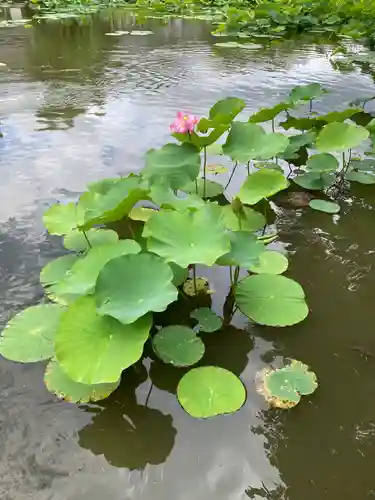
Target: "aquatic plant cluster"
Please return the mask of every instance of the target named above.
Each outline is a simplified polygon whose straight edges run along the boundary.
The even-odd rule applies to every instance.
[[[272,217],[281,192],[292,196],[296,190],[306,194],[306,208],[332,214],[340,212],[340,198],[352,183],[375,184],[374,118],[357,106],[322,115],[312,112],[313,100],[324,95],[324,89],[316,83],[295,87],[283,102],[246,117],[244,100],[232,97],[216,102],[205,119],[180,111],[170,128],[175,141],[147,152],[143,171],[90,183],[77,202],[53,205],[44,213],[43,222],[50,235],[61,236],[66,253],[46,265],[41,271],[40,280],[45,292],[44,302],[28,308],[9,321],[0,338],[0,353],[10,360],[26,363],[48,360],[44,382],[49,390],[71,403],[104,399],[120,385],[121,373],[150,356],[181,369],[181,378],[177,388],[177,397],[183,408],[194,417],[209,417],[238,410],[246,399],[246,388],[236,375],[219,366],[207,366],[205,359],[205,340],[230,324],[238,310],[256,324],[277,327],[293,326],[308,317],[308,307],[302,286],[284,274],[288,267],[288,257],[269,246],[277,237]],[[266,370],[259,375],[258,389],[271,405],[283,408],[295,406],[303,395],[311,394],[317,387],[316,377],[303,363],[293,360],[284,367]],[[227,273],[229,286],[221,316],[211,309],[212,290],[206,278],[199,276],[208,266]],[[298,116],[295,110],[307,103],[307,116]],[[243,183],[232,196],[234,176]],[[267,131],[259,123],[267,123]]]

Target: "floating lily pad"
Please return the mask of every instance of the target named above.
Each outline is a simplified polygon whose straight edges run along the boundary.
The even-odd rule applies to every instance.
[[[373,173],[356,171],[351,171],[346,174],[346,179],[350,181],[368,185],[375,184],[375,176]]]
[[[146,315],[131,324],[124,325],[111,317],[99,315],[96,310],[95,297],[81,297],[67,308],[61,317],[55,340],[56,357],[63,371],[76,382],[87,384],[116,383],[119,379],[123,370],[135,363],[142,356],[144,344],[147,340],[152,323],[152,315]]]
[[[309,206],[315,210],[316,210],[327,213],[334,214],[338,213],[340,210],[340,205],[337,203],[324,200],[316,199],[314,199],[309,201]],[[375,184],[375,179],[374,182]]]
[[[313,172],[317,173],[332,172],[336,172],[339,166],[339,162],[337,160],[333,155],[326,153],[322,153],[320,154],[316,154],[311,156],[308,160],[306,164],[307,169]]]
[[[152,184],[161,184],[174,190],[182,188],[190,182],[195,180],[199,173],[201,162],[198,149],[191,144],[185,143],[179,145],[170,143],[165,145],[161,148],[157,150],[153,149],[149,150],[146,155],[146,166],[142,173],[144,178]]]
[[[317,379],[315,373],[310,371],[308,366],[296,360],[291,360],[290,364],[282,368],[274,370],[272,369],[267,369],[260,373],[258,377],[257,391],[262,394],[270,405],[278,408],[287,409],[294,407],[300,402],[301,396],[312,394],[318,386]]]
[[[222,319],[218,316],[209,308],[202,307],[191,312],[190,316],[198,321],[198,326],[201,331],[208,332],[212,332],[216,331],[220,329],[222,325]]]
[[[271,196],[288,187],[289,182],[281,172],[271,169],[261,169],[249,175],[240,189],[238,196],[242,203],[253,205],[265,198],[269,198]]]
[[[120,380],[116,382],[112,383],[89,385],[76,382],[70,378],[68,376],[62,369],[58,362],[53,359],[48,364],[45,372],[44,381],[47,389],[59,398],[72,403],[82,403],[93,402],[105,399],[118,387]]]
[[[149,254],[140,254],[136,255],[124,255],[111,260],[101,269],[97,281],[95,291],[98,314],[111,316],[124,324],[132,323],[150,311],[160,312],[165,310],[169,304],[177,299],[178,292],[172,281],[174,277],[171,267],[157,256]]]
[[[307,172],[309,173],[298,175],[293,178],[293,183],[294,182],[304,188],[310,190],[323,190],[330,186],[334,180],[334,176],[331,174],[323,173]]]
[[[153,31],[147,30],[142,31],[140,30],[134,30],[130,32],[130,35],[137,36],[145,36],[154,34]]]
[[[226,228],[232,231],[243,231],[252,232],[256,231],[260,229],[266,224],[266,220],[263,214],[254,210],[249,207],[243,207],[243,212],[239,213],[234,213],[232,204],[229,204],[222,207],[223,222]]]
[[[207,265],[213,265],[217,258],[230,250],[230,241],[223,224],[220,206],[213,204],[207,204],[202,208],[195,211],[186,210],[165,212],[159,212],[146,222],[142,236],[148,238],[147,245],[149,251],[158,254],[169,262],[174,262],[182,267],[187,267],[193,263],[199,263]]]
[[[74,255],[65,255],[54,260],[47,264],[42,270],[40,276],[40,282],[45,288],[46,294],[51,301],[56,302],[62,305],[66,305],[76,299],[78,295],[65,293],[60,290],[60,283],[68,276],[71,269],[74,264],[78,259],[78,257]]]
[[[64,308],[56,304],[44,304],[30,307],[18,314],[9,321],[2,333],[0,339],[0,354],[6,358],[15,361],[26,363],[31,362],[35,362],[51,358],[54,354],[54,339],[60,320],[61,314]]]
[[[204,189],[204,179],[202,178],[197,179],[198,193],[197,193],[199,197],[212,198],[216,197],[222,194],[224,190],[223,186],[217,182],[206,179],[206,186]],[[196,183],[192,182],[187,185],[183,188],[182,187],[183,191],[187,192],[191,194],[196,194]]]
[[[287,270],[288,266],[288,260],[282,253],[275,251],[267,250],[259,255],[258,262],[252,265],[248,268],[252,273],[261,274],[278,275],[283,273]]]
[[[84,220],[85,212],[81,205],[73,203],[65,204],[56,204],[51,206],[43,215],[43,223],[50,234],[57,235],[65,235],[82,224]]]
[[[240,46],[241,45],[237,42],[233,41],[230,41],[226,42],[218,42],[213,45],[220,48],[239,48]]]
[[[79,252],[86,251],[93,247],[103,245],[114,244],[118,242],[118,236],[116,232],[108,229],[103,229],[93,228],[85,232],[78,230],[74,230],[66,235],[63,242],[65,248]]]
[[[206,366],[193,369],[183,376],[178,385],[177,390],[178,399],[181,405],[192,417],[199,418],[206,418],[227,413],[232,413],[240,409],[244,403],[246,398],[246,392],[244,386],[239,378],[228,370],[213,366]]]
[[[198,362],[203,356],[205,351],[205,347],[202,341],[193,330],[185,326],[177,325],[173,325],[161,329],[153,338],[153,348],[160,359],[165,362],[180,367],[189,366]]]
[[[240,231],[230,233],[231,243],[231,248],[230,252],[220,257],[216,263],[223,266],[239,266],[248,269],[257,264],[261,255],[265,250],[265,244],[258,240],[257,237],[248,232]]]
[[[322,130],[319,134],[316,143],[318,150],[322,152],[340,151],[344,151],[358,146],[369,137],[369,131],[363,127],[345,123],[337,122],[333,122],[324,126]]]
[[[246,277],[238,283],[235,293],[236,302],[240,310],[251,319],[260,324],[271,326],[286,326],[298,323],[305,319],[308,313],[308,308],[305,299],[305,295],[301,286],[296,282],[283,276],[277,275],[262,275],[264,274]]]

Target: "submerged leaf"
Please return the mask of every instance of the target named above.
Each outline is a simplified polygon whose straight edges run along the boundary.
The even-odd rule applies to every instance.
[[[124,325],[111,317],[99,315],[96,310],[95,297],[82,297],[67,307],[66,311],[62,314],[55,340],[56,357],[63,371],[76,382],[87,384],[116,383],[119,379],[123,370],[135,363],[142,356],[144,344],[147,340],[152,323],[152,315],[146,315],[131,324]]]
[[[309,395],[313,393],[318,386],[317,379],[315,373],[310,371],[308,366],[296,360],[292,359],[290,364],[282,368],[274,370],[270,369],[264,370],[259,377],[259,383],[257,388],[258,392],[262,394],[270,405],[278,408],[287,409],[296,406],[299,402],[302,395]]]
[[[206,418],[227,413],[232,413],[240,409],[244,403],[246,398],[246,392],[244,386],[239,378],[228,370],[213,366],[206,366],[204,367],[194,368],[184,375],[178,384],[177,391],[178,400],[187,413],[196,418]]]
[[[169,304],[177,299],[178,291],[172,282],[173,278],[173,273],[169,265],[156,255],[142,253],[137,255],[126,255],[115,258],[106,263],[100,272],[97,280],[95,292],[98,314],[111,316],[124,324],[132,323],[142,316],[151,311],[160,312],[165,310]]]
[[[83,403],[99,401],[105,399],[118,387],[120,380],[113,383],[109,383],[89,385],[80,383],[73,380],[64,372],[58,362],[54,359],[49,362],[46,368],[44,379],[45,384],[48,390],[53,393],[59,398],[72,403]]]
[[[191,312],[190,317],[198,321],[198,325],[200,330],[206,332],[212,332],[216,331],[220,329],[222,325],[222,319],[213,312],[210,308],[202,307]]]
[[[189,366],[198,362],[203,356],[205,351],[205,347],[202,341],[193,330],[185,326],[179,325],[173,325],[161,329],[153,338],[153,347],[155,352],[162,361],[180,367]]]
[[[248,176],[245,182],[240,189],[238,196],[242,203],[253,205],[259,202],[264,198],[268,198],[282,190],[286,189],[290,185],[288,181],[281,172],[271,169],[263,169],[258,171],[257,171]]]
[[[267,250],[262,253],[259,256],[258,262],[252,265],[248,269],[252,272],[258,274],[278,275],[283,273],[287,270],[288,266],[288,260],[282,253],[275,251],[271,250]]]
[[[85,212],[81,205],[72,202],[65,205],[63,204],[56,204],[51,206],[43,215],[43,223],[50,234],[57,235],[65,235],[83,223],[85,215]]]
[[[29,307],[12,318],[5,327],[0,338],[0,354],[6,358],[15,361],[26,363],[39,361],[51,358],[54,354],[54,337],[60,321],[60,317],[64,308],[56,304],[44,304],[30,307]]]
[[[174,262],[182,267],[186,267],[190,264],[197,263],[208,265],[213,265],[217,258],[228,251],[230,247],[229,237],[225,231],[220,207],[214,204],[207,204],[202,208],[195,211],[186,210],[166,212],[159,212],[152,216],[145,224],[143,236],[148,238],[147,245],[149,251],[158,254],[169,262]]]
[[[340,205],[334,202],[318,199],[314,199],[309,201],[309,206],[315,210],[327,213],[334,214],[338,213],[340,210]],[[375,179],[374,182],[375,184]]]
[[[283,276],[277,275],[269,275],[262,274],[247,277],[240,281],[236,288],[235,294],[236,302],[239,308],[244,314],[257,323],[270,326],[288,326],[301,322],[308,315],[308,310],[303,289],[297,282]]]

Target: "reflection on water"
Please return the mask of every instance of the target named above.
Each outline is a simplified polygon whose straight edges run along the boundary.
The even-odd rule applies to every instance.
[[[181,410],[173,393],[183,370],[164,366],[151,355],[137,371],[125,372],[121,386],[107,401],[79,407],[56,401],[43,389],[41,365],[21,365],[0,361],[0,418],[1,424],[0,497],[5,500],[127,500],[243,500],[250,499],[325,500],[364,499],[375,495],[375,486],[370,465],[375,459],[372,395],[375,391],[372,321],[374,276],[373,187],[364,187],[347,200],[343,216],[333,218],[316,212],[282,209],[277,222],[285,246],[292,256],[288,274],[301,282],[307,291],[312,314],[305,323],[281,331],[247,325],[243,317],[235,316],[235,326],[206,336],[207,348],[203,364],[220,364],[241,376],[248,389],[248,402],[240,412],[206,421],[195,421]],[[145,151],[170,139],[168,125],[180,108],[202,116],[217,99],[231,95],[243,97],[248,104],[247,112],[272,104],[298,83],[321,81],[330,92],[316,107],[319,112],[343,107],[357,97],[374,95],[373,78],[350,67],[344,74],[335,70],[324,54],[331,42],[318,40],[258,40],[264,49],[235,52],[215,47],[208,22],[173,19],[165,23],[151,19],[140,27],[155,32],[149,36],[109,36],[105,33],[133,28],[136,17],[125,10],[103,12],[100,16],[70,19],[63,22],[39,21],[30,30],[20,25],[0,28],[0,61],[7,65],[0,68],[0,120],[4,138],[0,140],[0,280],[0,315],[3,325],[14,312],[41,299],[38,271],[61,251],[59,239],[46,236],[40,221],[42,212],[50,203],[75,199],[88,181],[141,168]],[[256,372],[269,363],[278,367],[286,355],[310,364],[319,377],[320,389],[291,412],[268,410],[252,385]],[[214,290],[226,292],[228,276],[202,269]],[[3,10],[0,19],[11,23],[30,14],[23,9]],[[216,311],[223,306],[223,292],[211,296]],[[180,304],[167,313],[182,320]]]

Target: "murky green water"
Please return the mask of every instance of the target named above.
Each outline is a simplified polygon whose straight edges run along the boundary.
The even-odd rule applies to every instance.
[[[248,326],[242,317],[237,318],[231,330],[215,335],[215,344],[208,346],[207,358],[239,373],[249,389],[247,405],[238,413],[205,421],[196,421],[183,412],[171,392],[176,385],[176,373],[154,362],[146,363],[154,385],[151,394],[145,371],[126,375],[122,389],[102,404],[79,407],[56,401],[42,386],[43,366],[21,365],[0,361],[0,499],[5,500],[245,500],[249,498],[285,500],[364,500],[375,497],[375,404],[375,339],[373,330],[375,273],[374,187],[355,191],[344,207],[345,214],[336,219],[316,212],[281,210],[277,220],[282,240],[292,256],[289,274],[302,282],[312,311],[307,321],[293,328],[277,330]],[[59,240],[46,236],[40,221],[44,208],[54,201],[75,199],[88,181],[141,168],[145,150],[163,144],[169,137],[169,125],[180,108],[202,116],[217,99],[231,95],[245,98],[250,112],[274,102],[298,83],[318,81],[331,91],[317,109],[326,112],[362,95],[373,95],[375,87],[371,77],[355,72],[339,73],[333,70],[321,45],[306,41],[265,41],[263,50],[236,52],[216,49],[206,22],[173,20],[165,24],[153,20],[139,29],[153,29],[154,36],[112,37],[104,33],[127,29],[135,23],[131,13],[114,10],[96,17],[59,22],[41,22],[28,29],[22,26],[0,29],[0,60],[8,66],[0,68],[0,117],[4,138],[0,140],[0,312],[2,324],[18,310],[41,299],[38,277],[40,268],[61,251]],[[269,363],[278,363],[283,356],[292,356],[312,366],[320,381],[320,389],[291,412],[269,410],[253,388],[255,373]],[[212,276],[213,288],[219,291],[227,284],[225,276]],[[16,19],[26,14],[18,9],[1,12],[0,16]],[[221,295],[213,295],[214,307],[221,307]]]

